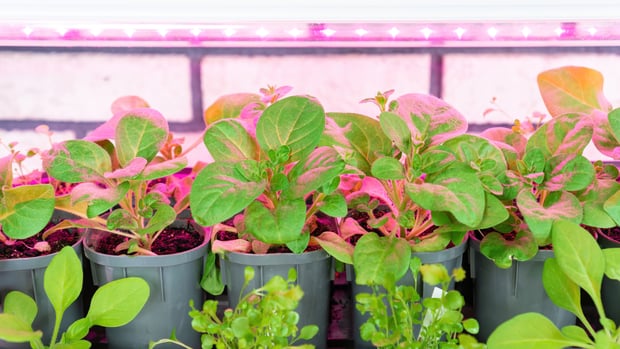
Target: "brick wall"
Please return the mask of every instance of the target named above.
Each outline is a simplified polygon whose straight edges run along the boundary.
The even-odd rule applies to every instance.
[[[0,47],[0,139],[4,143],[18,141],[22,148],[47,147],[47,140],[33,131],[37,125],[45,123],[54,131],[54,141],[82,136],[110,116],[109,105],[117,97],[130,94],[141,96],[166,116],[176,134],[185,137],[187,142],[197,140],[203,127],[202,110],[220,95],[235,92],[254,92],[267,85],[292,85],[294,94],[311,94],[319,99],[327,111],[351,111],[372,115],[376,112],[371,105],[357,103],[363,98],[372,96],[378,91],[396,89],[396,95],[410,92],[429,93],[442,97],[468,117],[471,131],[478,131],[495,124],[510,125],[514,119],[545,111],[536,83],[536,75],[541,71],[563,65],[583,65],[602,71],[605,77],[605,92],[613,105],[620,105],[620,48],[609,47],[533,48],[394,48],[390,49],[368,48],[169,48],[22,48]],[[191,161],[209,158],[202,144],[191,156]],[[482,116],[493,100],[502,111]],[[593,147],[587,154],[594,159],[605,159]]]

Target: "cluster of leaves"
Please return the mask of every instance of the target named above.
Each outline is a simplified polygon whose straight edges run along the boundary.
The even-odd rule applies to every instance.
[[[216,252],[228,251],[266,253],[272,245],[285,245],[293,252],[302,253],[311,242],[312,227],[319,211],[331,216],[343,216],[347,213],[345,199],[336,191],[344,164],[336,151],[329,147],[317,147],[325,126],[325,112],[317,101],[309,97],[291,96],[274,102],[262,110],[255,126],[249,128],[238,119],[223,118],[210,125],[204,136],[204,142],[214,160],[197,175],[190,193],[190,203],[194,217],[201,225],[216,226],[212,235],[214,239],[212,249]],[[219,230],[237,234],[238,238],[230,241],[222,241],[215,239]],[[235,226],[221,224],[242,212],[242,217]]]
[[[127,250],[129,254],[152,254],[151,246],[162,230],[174,221],[182,207],[173,207],[168,197],[152,185],[152,181],[173,175],[186,167],[187,161],[180,151],[179,143],[169,132],[167,120],[138,97],[120,99],[112,107],[117,113],[107,122],[83,139],[66,141],[58,144],[47,154],[44,166],[50,176],[64,182],[76,184],[67,199],[58,201],[61,208],[83,218],[59,227],[75,226],[106,231],[127,237],[127,241],[116,247],[118,251]]]
[[[578,225],[568,220],[558,220],[552,224],[552,241],[554,249],[554,257],[545,261],[543,272],[543,285],[549,297],[556,305],[573,313],[585,327],[570,325],[559,329],[546,317],[538,313],[526,313],[518,315],[498,326],[488,339],[489,348],[508,349],[528,348],[537,349],[558,349],[567,347],[586,348],[620,348],[620,331],[614,321],[606,317],[601,298],[601,286],[604,275],[613,280],[620,280],[620,248],[601,249],[590,233]],[[599,316],[601,328],[598,332],[585,316],[581,298],[582,294],[586,294],[591,298]]]
[[[299,315],[295,310],[304,293],[296,283],[296,271],[291,268],[287,280],[279,276],[275,276],[263,286],[248,293],[242,297],[235,309],[226,309],[221,319],[217,314],[218,300],[206,300],[201,310],[195,309],[194,305],[190,302],[193,329],[201,333],[202,348],[235,349],[262,349],[273,348],[278,349],[289,348],[310,349],[315,347],[309,344],[293,345],[300,340],[308,340],[314,337],[318,331],[318,327],[314,325],[308,325],[299,330],[297,326]],[[163,339],[151,343],[149,348],[166,343],[173,343],[189,349],[186,345],[173,339]],[[254,277],[254,269],[246,266],[244,290]]]
[[[92,344],[84,339],[92,326],[115,327],[122,326],[130,322],[142,309],[149,297],[149,286],[143,279],[134,277],[119,279],[102,286],[93,295],[87,315],[71,324],[64,333],[60,333],[60,326],[64,313],[70,305],[76,301],[81,293],[83,276],[82,264],[75,251],[70,247],[65,247],[53,257],[44,274],[44,289],[55,311],[55,320],[50,342],[47,346],[42,341],[43,332],[32,328],[38,309],[35,300],[20,291],[12,291],[7,294],[4,300],[4,313],[0,313],[0,339],[8,342],[19,343],[29,343],[33,349],[88,349]]]
[[[510,218],[494,227],[494,231],[486,235],[482,241],[481,252],[501,267],[509,267],[513,260],[528,260],[536,254],[539,247],[549,245],[551,241],[551,227],[554,221],[563,219],[588,226],[606,228],[620,224],[620,196],[618,192],[620,185],[616,181],[619,172],[612,166],[606,166],[601,163],[595,165],[582,154],[591,140],[605,154],[612,155],[611,145],[615,137],[612,125],[619,124],[613,112],[609,112],[609,121],[601,119],[601,115],[606,115],[610,107],[602,94],[602,75],[590,69],[578,67],[564,67],[539,73],[538,82],[542,97],[552,117],[528,135],[520,127],[487,129],[482,135],[492,141],[502,150],[508,167],[503,181],[504,191],[499,197],[508,209]]]
[[[345,190],[350,209],[366,214],[372,230],[383,236],[393,236],[407,242],[413,251],[436,251],[444,249],[451,243],[460,244],[467,231],[491,227],[507,219],[508,214],[502,202],[494,196],[503,194],[503,186],[499,179],[505,175],[506,163],[500,150],[485,138],[465,134],[468,123],[459,112],[443,101],[433,96],[420,94],[406,94],[388,103],[391,90],[369,100],[380,106],[378,120],[358,114],[328,114],[330,121],[323,143],[335,148],[354,170],[358,177],[359,184],[353,186],[349,191]],[[341,224],[340,235],[320,245],[341,262],[353,264],[354,249],[350,244],[352,237],[368,233],[368,228],[361,226],[348,216]],[[380,204],[390,207],[388,212],[376,217],[374,210]]]
[[[366,322],[360,326],[360,334],[362,339],[370,342],[379,348],[417,348],[421,349],[444,348],[485,348],[472,335],[465,333],[477,334],[478,324],[475,319],[464,319],[461,309],[465,304],[463,296],[456,290],[447,291],[451,280],[462,281],[465,272],[461,269],[454,270],[451,277],[443,265],[439,264],[422,265],[419,258],[415,257],[410,262],[408,270],[414,281],[410,284],[398,283],[394,273],[386,273],[375,283],[363,277],[357,280],[371,285],[372,293],[361,293],[356,296],[356,308],[363,314],[371,315]],[[419,292],[418,277],[420,273],[425,283],[441,286],[441,292],[435,297],[420,298]]]

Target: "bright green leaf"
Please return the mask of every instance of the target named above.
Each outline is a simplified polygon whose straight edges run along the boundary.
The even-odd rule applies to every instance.
[[[533,349],[561,349],[576,344],[564,336],[558,328],[548,319],[542,315],[537,313],[525,313],[516,316],[498,326],[491,334],[487,341],[487,347],[497,349],[522,349],[526,348]]]
[[[168,137],[168,124],[165,118],[157,111],[153,109],[143,108],[144,109],[134,110],[124,116],[120,119],[116,128],[115,139],[117,156],[121,166],[125,167],[128,164],[134,159],[138,157],[144,158],[149,162],[156,156]]]
[[[98,288],[93,296],[89,310],[86,316],[92,324],[105,327],[115,327],[122,326],[128,323],[136,317],[146,303],[149,297],[150,291],[148,283],[141,278],[133,277],[124,278],[112,281]]]
[[[12,314],[20,318],[25,324],[32,325],[36,317],[38,310],[35,300],[26,294],[22,292],[18,291],[11,291],[5,296],[4,303],[4,313]]]
[[[74,249],[70,246],[66,246],[52,258],[44,274],[44,289],[57,315],[63,313],[80,295],[82,288],[83,279],[82,264]]]
[[[204,142],[211,155],[215,161],[234,161],[250,159],[258,160],[258,147],[255,140],[237,120],[229,119],[223,119],[210,126],[207,130],[204,136]]]
[[[356,283],[362,285],[383,285],[387,279],[398,280],[407,272],[411,255],[411,249],[406,240],[397,238],[391,236],[381,237],[373,233],[363,235],[356,244],[353,257],[353,262],[356,278]]]

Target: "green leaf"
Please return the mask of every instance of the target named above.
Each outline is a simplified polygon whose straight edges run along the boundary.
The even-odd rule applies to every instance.
[[[322,212],[332,217],[345,217],[348,211],[347,208],[347,204],[346,200],[342,194],[338,193],[334,193],[326,196],[323,201],[319,208],[321,212]]]
[[[346,150],[356,167],[366,175],[370,174],[371,164],[378,158],[384,156],[391,156],[393,149],[391,140],[381,131],[381,127],[378,120],[364,115],[349,113],[328,113],[328,120],[323,138],[320,144],[342,149]]]
[[[607,248],[602,250],[605,258],[605,275],[611,279],[620,281],[620,248]]]
[[[373,177],[383,180],[397,180],[405,178],[405,171],[402,163],[398,160],[394,158],[390,157],[383,157],[378,159],[372,163],[371,172]]]
[[[88,200],[87,217],[90,218],[98,216],[117,205],[126,195],[130,188],[130,183],[126,181],[114,186],[106,188],[101,188],[97,183],[86,183],[78,184],[73,190],[71,194],[75,196],[79,192],[85,192],[87,196],[83,196],[74,200],[77,202]]]
[[[83,279],[82,264],[74,249],[70,246],[66,246],[53,257],[44,274],[44,289],[56,313],[57,317],[63,313],[80,295],[82,288]]]
[[[344,240],[341,236],[334,232],[327,231],[322,233],[317,237],[314,238],[324,250],[333,257],[339,261],[346,264],[352,265],[353,263],[354,248],[350,243]]]
[[[576,223],[580,223],[583,216],[583,212],[579,201],[573,194],[566,192],[558,192],[548,196],[544,206],[540,204],[531,192],[527,189],[523,189],[518,195],[516,199],[517,205],[525,220],[535,237],[538,244],[542,246],[548,244],[551,239],[551,227],[554,221],[561,219],[566,219]]]
[[[487,341],[487,347],[497,349],[521,349],[525,348],[536,349],[560,349],[574,345],[575,343],[564,336],[558,328],[548,319],[542,315],[537,313],[525,313],[516,316],[498,326],[491,334]]]
[[[380,126],[384,133],[393,143],[399,150],[405,154],[410,154],[412,146],[412,135],[407,124],[399,115],[389,112],[382,112],[379,117]]]
[[[233,333],[236,338],[242,338],[246,336],[247,335],[252,335],[252,332],[250,330],[250,323],[248,318],[246,317],[237,317],[232,321],[230,325]]]
[[[238,121],[231,119],[224,119],[215,123],[208,128],[204,136],[204,144],[215,161],[236,161],[248,159],[258,159],[259,150],[255,140]]]
[[[450,281],[450,276],[445,266],[441,264],[423,264],[420,268],[420,272],[422,276],[425,283],[432,286],[446,283]]]
[[[146,303],[149,297],[150,291],[149,285],[142,278],[132,277],[128,277],[112,281],[98,288],[93,296],[88,313],[86,316],[92,324],[105,327],[115,327],[122,326],[128,323],[136,317]]]
[[[156,156],[166,141],[168,136],[168,124],[165,118],[157,111],[153,109],[143,108],[144,109],[134,110],[124,116],[120,119],[116,128],[115,138],[117,157],[120,164],[124,167],[137,157],[145,158],[149,163]]]
[[[428,210],[435,211],[446,211],[451,213],[460,222],[468,226],[473,227],[477,226],[482,220],[485,208],[485,194],[481,184],[478,178],[473,170],[467,166],[456,164],[432,176],[427,177],[426,183],[407,183],[405,189],[411,200],[420,206]]]
[[[540,92],[547,109],[553,117],[569,113],[573,113],[577,112],[586,114],[590,114],[594,109],[606,110],[610,109],[610,104],[605,97],[603,93],[603,75],[599,72],[590,68],[574,66],[566,66],[545,71],[539,74],[537,79]]]
[[[221,272],[216,262],[217,260],[217,254],[209,250],[205,262],[203,274],[201,279],[200,284],[203,289],[210,294],[215,295],[219,295],[223,293],[225,286],[221,278]]]
[[[246,178],[247,173],[258,167],[258,163],[252,160],[239,164],[249,171],[238,171],[238,165],[234,163],[216,162],[206,165],[195,178],[190,191],[190,204],[194,219],[203,226],[211,226],[226,220],[241,211],[257,198],[266,189],[267,181],[263,179],[256,182]]]
[[[534,132],[527,142],[526,153],[530,152],[534,148],[540,149],[546,159],[559,154],[581,154],[592,139],[593,133],[592,121],[588,118],[580,114],[567,114],[555,118],[544,124]]]
[[[384,285],[389,279],[393,280],[397,280],[404,276],[407,271],[412,252],[410,247],[406,240],[393,237],[392,236],[380,237],[374,233],[364,234],[356,244],[353,257],[353,262],[356,278],[356,283],[362,285]]]
[[[263,151],[272,150],[276,150],[282,146],[288,146],[290,149],[290,162],[299,160],[303,158],[313,150],[318,143],[325,127],[325,114],[322,106],[316,101],[306,97],[296,96],[292,96],[280,100],[266,108],[258,121],[256,128],[256,136],[258,143]]]
[[[22,292],[18,291],[11,291],[5,296],[4,303],[4,313],[12,314],[18,317],[26,324],[31,326],[35,319],[38,311],[37,305],[34,299]]]
[[[502,174],[506,171],[506,162],[501,150],[487,139],[474,135],[464,134],[448,140],[442,144],[441,149],[450,149],[459,161],[466,163],[474,163],[479,165],[481,171],[490,173],[496,177]]]
[[[575,314],[581,319],[586,318],[581,309],[581,291],[578,285],[571,281],[558,265],[558,261],[554,258],[550,258],[545,261],[543,271],[543,285],[547,294],[554,304]]]
[[[581,155],[569,154],[561,154],[551,158],[546,164],[545,173],[545,180],[542,188],[552,191],[561,191],[559,190],[576,191],[587,188],[595,178],[596,173],[591,161]]]
[[[0,313],[0,340],[2,340],[13,343],[26,343],[42,338],[42,331],[33,331],[30,325],[17,315],[6,313]]]
[[[293,253],[300,254],[304,252],[308,246],[310,239],[310,234],[308,233],[302,233],[298,238],[292,241],[286,243],[286,245]]]
[[[170,206],[166,204],[161,203],[154,206],[155,214],[148,221],[148,222],[144,228],[137,231],[140,235],[153,234],[167,227],[173,223],[177,217],[176,211]]]
[[[605,268],[605,260],[603,254],[596,241],[591,234],[577,224],[566,220],[559,220],[553,223],[552,232],[552,237],[554,253],[560,267],[569,278],[588,293],[596,303],[600,298],[600,290]]]
[[[585,344],[585,343],[589,343],[591,340],[585,329],[576,325],[569,325],[564,327],[561,330],[562,332],[566,337]]]
[[[72,183],[78,183],[102,179],[105,173],[112,171],[112,162],[109,154],[101,147],[95,143],[83,140],[69,140],[55,146],[48,156],[52,160],[44,163],[45,169],[50,176],[63,182]]]
[[[334,149],[327,147],[320,147],[315,149],[309,154],[307,158],[303,159],[295,165],[289,174],[289,178],[290,186],[286,192],[289,197],[302,198],[324,185],[329,183],[343,172],[345,164]]]
[[[525,261],[534,257],[538,251],[538,247],[531,233],[527,231],[519,231],[513,240],[506,240],[501,234],[494,232],[487,234],[481,242],[480,250],[483,255],[495,262],[498,267],[505,269],[511,267],[513,260],[520,261]]]
[[[4,196],[0,210],[0,223],[2,227],[2,232],[12,239],[23,239],[34,235],[42,230],[49,222],[53,214],[55,203],[55,196],[53,186],[45,184],[37,185],[26,185],[3,190]]]
[[[588,188],[582,192],[578,194],[578,198],[583,205],[584,216],[582,222],[585,226],[590,226],[602,228],[609,228],[617,226],[613,216],[617,216],[620,222],[620,194],[615,194],[620,192],[620,184],[614,179],[600,179],[596,178]]]
[[[305,222],[306,206],[304,199],[301,198],[282,201],[273,209],[266,208],[261,202],[255,201],[248,206],[245,212],[245,221],[248,232],[261,241],[270,244],[285,244],[299,239],[301,235]]]
[[[307,325],[302,328],[300,332],[299,338],[303,340],[309,340],[313,338],[318,332],[319,331],[319,327],[315,325]]]
[[[620,225],[620,191],[616,191],[604,202],[603,207],[606,212],[612,217],[616,224]]]
[[[420,156],[421,160],[419,167],[414,164],[412,164],[413,169],[418,169],[422,173],[433,174],[443,170],[450,165],[455,161],[455,156],[453,153],[446,151],[433,147],[433,148],[428,149]]]
[[[69,342],[73,342],[81,339],[87,336],[92,325],[89,318],[81,318],[72,323],[66,331],[65,334],[65,339]]]

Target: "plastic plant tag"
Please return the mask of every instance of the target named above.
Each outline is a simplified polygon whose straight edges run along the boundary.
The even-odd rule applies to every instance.
[[[418,340],[422,340],[422,337],[425,332],[426,327],[433,321],[432,316],[433,318],[432,309],[427,309],[424,319],[422,323],[420,332],[418,335]],[[430,298],[435,298],[439,299],[443,297],[447,292],[443,291],[440,287],[434,287]],[[445,311],[443,304],[439,310],[437,316],[441,317]]]

